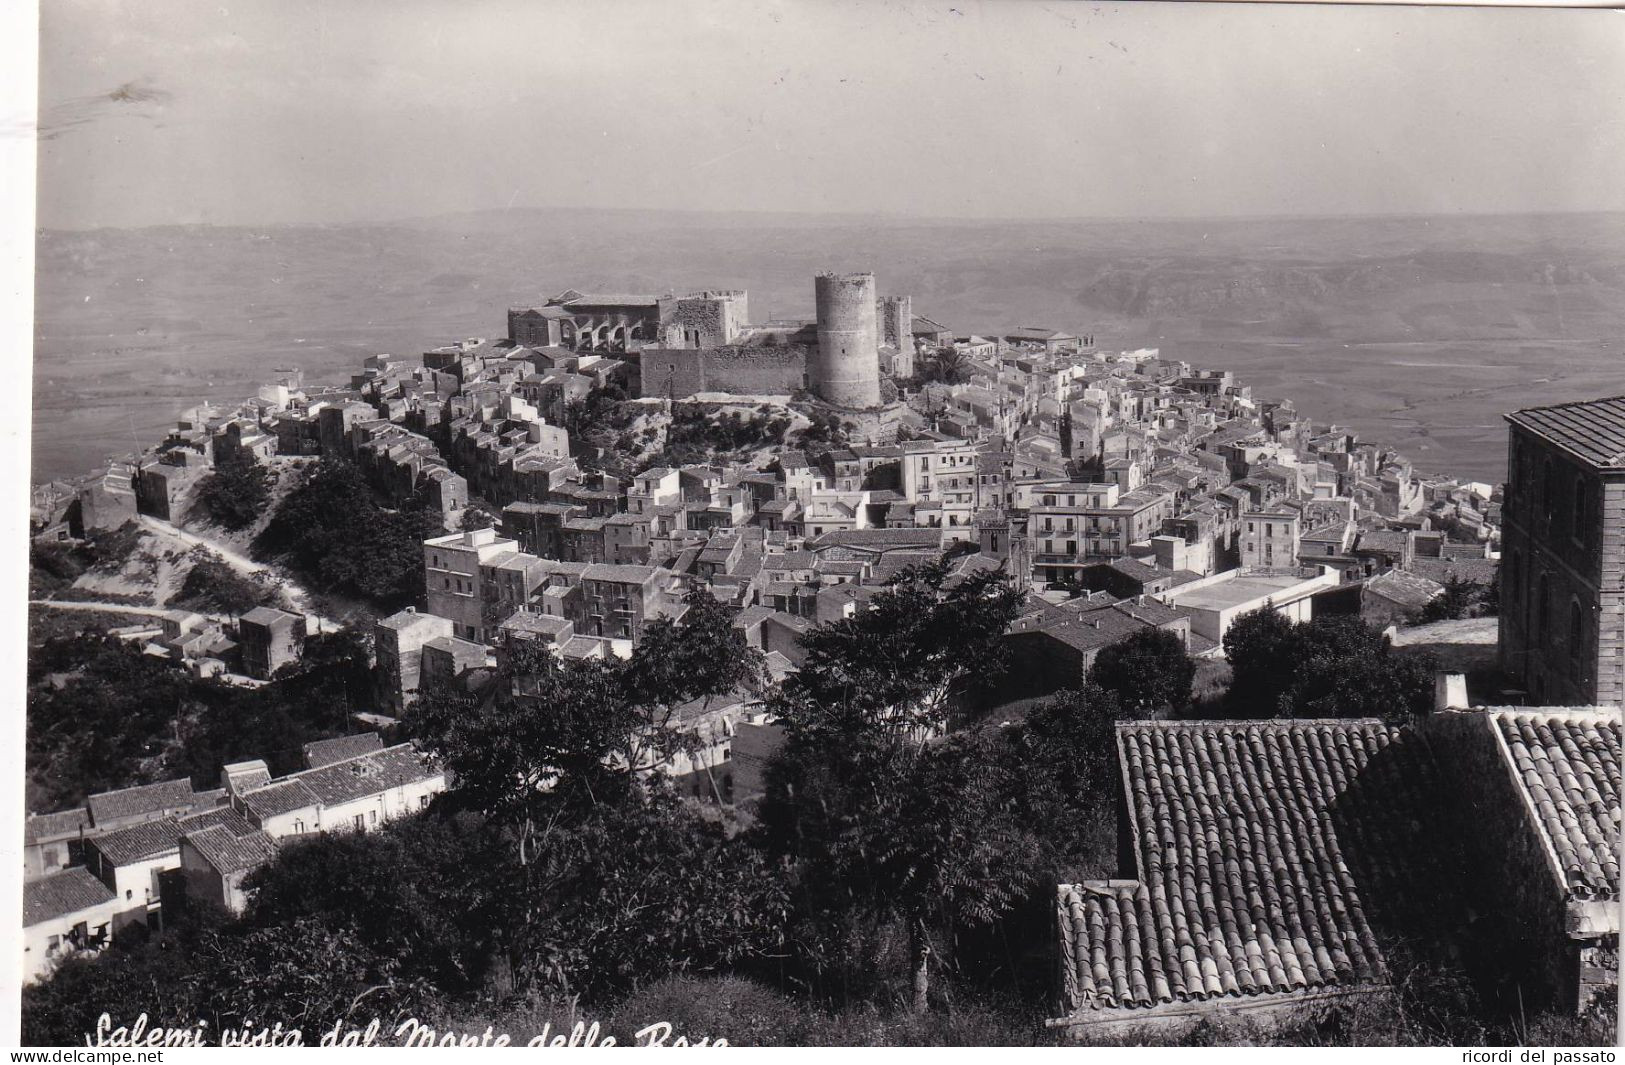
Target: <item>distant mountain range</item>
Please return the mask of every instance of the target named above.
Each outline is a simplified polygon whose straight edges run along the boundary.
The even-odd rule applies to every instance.
[[[912,294],[915,310],[963,333],[1038,325],[1090,332],[1106,347],[1154,347],[1199,364],[1233,367],[1262,394],[1290,397],[1318,420],[1335,420],[1406,450],[1422,467],[1495,481],[1504,469],[1503,412],[1522,406],[1625,392],[1625,214],[1125,221],[971,222],[812,215],[552,209],[493,211],[391,223],[336,226],[184,227],[39,233],[34,476],[77,475],[105,457],[152,441],[180,408],[202,399],[246,396],[276,365],[299,364],[313,380],[344,380],[367,353],[411,355],[454,338],[502,334],[506,309],[570,287],[655,292],[747,287],[754,319],[812,314],[812,274],[824,269],[873,269],[883,292]]]

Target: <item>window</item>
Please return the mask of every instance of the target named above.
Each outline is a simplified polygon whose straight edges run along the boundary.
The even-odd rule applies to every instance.
[[[426,795],[422,795],[420,798],[420,810],[428,807],[430,803],[430,796]]]
[[[369,812],[369,823],[376,825],[378,821],[378,815],[376,810],[374,810]]]
[[[358,814],[354,818],[354,827],[359,831],[364,830],[365,826],[365,820],[363,816]]]
[[[1569,652],[1571,657],[1576,660],[1582,659],[1585,641],[1584,636],[1583,611],[1578,601],[1571,601],[1569,636]]]
[[[293,824],[293,829],[295,834],[303,834],[305,831],[305,825],[303,821],[296,819]]]

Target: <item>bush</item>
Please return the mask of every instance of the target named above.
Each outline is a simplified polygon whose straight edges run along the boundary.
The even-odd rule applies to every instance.
[[[174,601],[174,605],[202,612],[240,615],[260,606],[286,607],[286,600],[277,585],[264,575],[244,576],[205,549],[197,551],[199,558],[188,572]]]
[[[280,505],[254,545],[258,557],[280,555],[311,584],[361,598],[391,610],[421,601],[424,591],[422,541],[443,531],[441,514],[420,498],[396,511],[381,507],[358,470],[347,462],[319,461]]]
[[[235,448],[217,462],[213,472],[199,484],[197,500],[209,516],[228,530],[240,530],[253,524],[266,509],[275,475],[262,465],[246,450]]]
[[[828,1025],[828,1019],[807,1006],[751,980],[732,976],[716,977],[671,976],[625,998],[611,1013],[606,1027],[621,1045],[632,1045],[637,1031],[657,1022],[670,1023],[673,1036],[685,1036],[692,1042],[702,1038],[725,1039],[734,1046],[783,1046],[814,1045],[818,1031]]]

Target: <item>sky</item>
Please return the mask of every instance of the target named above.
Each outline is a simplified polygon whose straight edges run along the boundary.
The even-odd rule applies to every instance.
[[[58,229],[193,223],[250,225],[371,221],[520,206],[782,211],[952,218],[1171,217],[1625,210],[1625,17],[1613,11],[1212,4],[1091,4],[1036,0],[930,3],[829,0],[346,0],[343,4],[302,0],[54,0],[41,6],[38,226]]]

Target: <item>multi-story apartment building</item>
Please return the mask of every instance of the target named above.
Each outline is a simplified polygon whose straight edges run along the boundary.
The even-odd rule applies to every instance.
[[[1238,539],[1241,567],[1246,568],[1292,568],[1296,563],[1301,517],[1294,511],[1279,509],[1266,511],[1247,511],[1242,514]]]
[[[1131,544],[1147,541],[1160,532],[1165,519],[1173,517],[1173,494],[1157,489],[1123,493],[1117,484],[1048,481],[1017,484],[1015,491],[1015,507],[1027,511],[1035,578],[1053,581],[1065,578],[1089,562],[1126,556]]]
[[[946,539],[975,540],[977,536],[973,522],[978,491],[977,443],[963,440],[910,441],[902,445],[901,471],[904,497],[911,502],[931,501],[941,503],[942,523]]]
[[[1502,512],[1501,604],[1499,638],[1501,669],[1521,682],[1538,704],[1620,704],[1625,698],[1625,396],[1509,413],[1508,481]]]
[[[582,635],[639,641],[647,624],[660,617],[676,615],[679,605],[673,587],[676,579],[670,570],[649,566],[594,564],[583,569],[580,582],[579,617],[574,619],[576,631]]]
[[[484,642],[496,625],[487,622],[484,598],[481,591],[481,567],[499,556],[518,550],[516,541],[499,536],[495,529],[486,529],[467,531],[423,541],[426,574],[427,612],[454,622],[453,635],[463,639]]]

